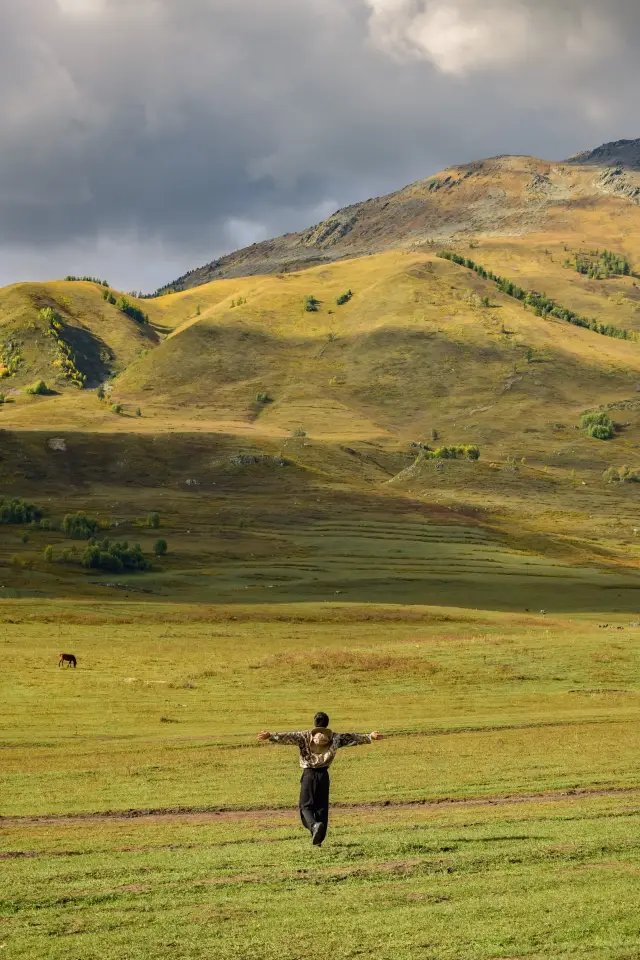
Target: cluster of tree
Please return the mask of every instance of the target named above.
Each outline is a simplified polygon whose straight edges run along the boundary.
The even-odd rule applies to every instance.
[[[88,517],[84,512],[78,512],[74,514],[67,514],[64,518],[62,524],[62,529],[71,539],[78,540],[88,540],[95,536],[100,527],[99,522],[93,518]]]
[[[575,269],[579,273],[593,279],[608,279],[612,276],[628,276],[633,274],[631,263],[625,257],[605,249],[604,251],[595,250],[584,253],[575,253],[572,261],[569,257],[565,261],[565,266]]]
[[[101,526],[100,522],[82,512],[66,515],[59,525],[44,516],[45,511],[40,507],[21,498],[0,498],[0,524],[29,525],[42,531],[61,530],[72,540],[88,540],[90,547],[94,545]],[[158,530],[161,524],[160,514],[154,511],[137,521],[136,525]],[[154,555],[164,556],[168,550],[166,540],[160,538],[154,546]],[[64,551],[62,559],[69,560],[76,556],[75,548]],[[26,543],[29,535],[24,534]]]
[[[5,498],[0,498],[0,524],[25,524],[40,523],[45,512],[39,507],[20,498],[7,499]]]
[[[62,371],[64,377],[81,389],[86,385],[86,375],[79,369],[76,354],[66,335],[66,327],[60,314],[48,306],[40,311],[40,318],[46,325],[46,335],[50,337],[55,341],[58,355],[55,363]]]
[[[614,483],[618,482],[625,483],[636,483],[640,482],[640,471],[631,469],[627,464],[619,468],[610,468],[603,473],[603,479],[608,483]]]
[[[246,297],[239,296],[236,300],[232,300],[231,304],[231,308],[236,308],[234,307],[245,305],[247,302]]]
[[[65,278],[66,281],[81,281],[92,282],[101,286],[109,287],[109,283],[105,280],[90,276],[81,276],[67,275]]]
[[[304,302],[304,310],[307,312],[317,312],[320,301],[312,295],[306,295]]]
[[[110,304],[115,306],[118,310],[141,324],[145,324],[149,322],[149,317],[143,310],[131,302],[126,296],[122,295],[118,298],[107,288],[103,293],[103,299]]]
[[[49,395],[52,391],[50,389],[47,385],[45,381],[40,380],[25,389],[25,391],[28,395],[41,396]]]
[[[130,547],[128,542],[113,542],[106,539],[100,541],[91,541],[84,552],[81,561],[84,568],[97,569],[117,573],[124,571],[137,572],[146,571],[151,568],[151,564],[145,557],[139,544]]]
[[[11,340],[7,340],[4,344],[0,345],[0,378],[5,377],[10,377],[16,373],[22,360],[22,356],[19,344]]]
[[[353,291],[350,289],[340,294],[336,299],[336,304],[339,306],[344,304],[350,301],[353,296]]]
[[[184,289],[182,286],[167,286],[165,287],[161,287],[150,293],[146,293],[139,291],[136,297],[138,299],[154,299],[180,292]]]
[[[531,307],[537,315],[546,318],[550,316],[573,325],[587,329],[602,335],[627,340],[638,341],[638,334],[610,324],[603,324],[594,319],[586,318],[559,304],[544,294],[526,290],[476,263],[472,260],[449,251],[440,251],[437,256],[472,270],[484,279],[493,281],[501,292],[522,302],[525,307]]]
[[[116,302],[116,308],[120,310],[123,313],[139,323],[144,324],[148,323],[149,319],[142,309],[131,303],[125,296],[121,296]]]
[[[433,460],[435,459],[442,460],[451,459],[449,460],[464,459],[472,461],[477,461],[480,456],[480,449],[474,445],[456,445],[454,446],[443,446],[433,450],[426,448],[423,455],[425,459]]]
[[[607,440],[611,439],[616,435],[617,427],[614,421],[604,412],[586,412],[581,417],[580,425],[582,430],[590,437],[601,440]]]

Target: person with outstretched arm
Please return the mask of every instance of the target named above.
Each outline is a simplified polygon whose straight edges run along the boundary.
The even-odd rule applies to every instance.
[[[328,825],[330,780],[329,769],[339,748],[364,744],[383,739],[382,733],[374,732],[370,734],[335,733],[329,729],[329,717],[325,712],[315,714],[313,730],[284,733],[271,733],[265,730],[258,735],[259,740],[277,744],[298,746],[300,753],[300,765],[302,769],[301,786],[299,806],[302,823],[311,833],[313,846],[321,846],[326,836]]]

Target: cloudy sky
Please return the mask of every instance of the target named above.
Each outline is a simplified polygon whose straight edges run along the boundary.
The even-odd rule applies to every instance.
[[[637,0],[357,0],[0,0],[0,284],[86,272],[105,276],[117,288],[150,290],[219,254],[260,239],[313,224],[344,204],[384,193],[455,163],[502,153],[527,153],[557,159],[608,140],[640,136],[637,108],[640,24]]]

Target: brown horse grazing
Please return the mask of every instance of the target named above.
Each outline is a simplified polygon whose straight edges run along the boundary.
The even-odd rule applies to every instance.
[[[69,654],[61,653],[59,659],[59,667],[62,667],[65,662],[70,666],[73,666],[75,669],[77,664],[77,659],[73,654]]]

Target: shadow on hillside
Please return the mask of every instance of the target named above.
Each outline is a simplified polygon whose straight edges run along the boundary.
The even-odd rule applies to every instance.
[[[87,376],[87,388],[96,387],[107,379],[111,372],[115,358],[112,350],[98,337],[90,331],[83,328],[67,325],[66,330],[66,336],[76,358],[76,366]]]

